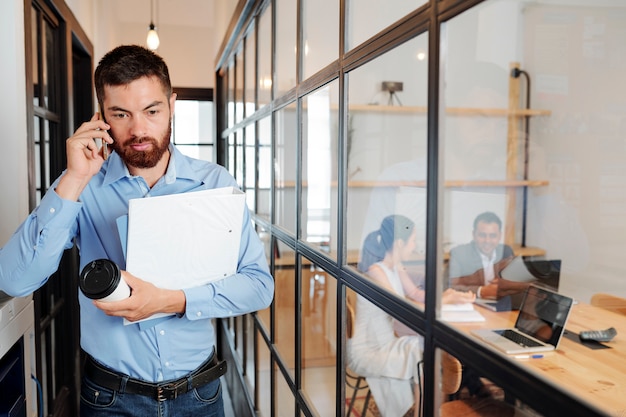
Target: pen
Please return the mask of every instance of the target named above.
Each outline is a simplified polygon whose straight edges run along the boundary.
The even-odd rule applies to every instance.
[[[536,359],[543,358],[543,355],[541,354],[535,354],[531,355],[515,355],[514,358],[517,359]]]

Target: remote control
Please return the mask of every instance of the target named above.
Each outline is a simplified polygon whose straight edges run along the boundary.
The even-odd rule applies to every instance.
[[[581,331],[579,334],[579,338],[582,340],[587,341],[608,342],[614,338],[617,333],[615,328],[612,327],[604,330],[595,330]]]

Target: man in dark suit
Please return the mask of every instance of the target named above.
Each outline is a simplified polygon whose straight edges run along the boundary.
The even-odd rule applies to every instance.
[[[503,293],[501,287],[499,295],[500,272],[515,257],[511,247],[500,243],[502,235],[502,221],[494,212],[485,212],[480,214],[475,218],[473,226],[473,240],[469,243],[457,246],[450,251],[449,269],[450,287],[458,290],[473,291],[478,297],[487,298],[495,298]],[[460,390],[466,388],[471,396],[486,397],[492,395],[484,384],[482,377],[464,363]]]
[[[466,291],[473,291],[479,298],[496,298],[498,291],[499,276],[502,269],[514,258],[512,247],[500,243],[502,232],[502,223],[499,217],[493,212],[485,212],[478,215],[474,221],[473,228],[473,240],[469,243],[458,246],[452,249],[450,253],[449,269],[450,285],[454,289]]]

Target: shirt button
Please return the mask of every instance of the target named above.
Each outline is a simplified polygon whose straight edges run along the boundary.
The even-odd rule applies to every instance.
[[[202,312],[199,311],[196,313],[197,317],[198,317],[202,316]]]
[[[55,211],[55,208],[50,208],[49,211],[51,214],[55,213],[56,209]]]
[[[160,330],[160,335],[163,335],[161,336],[165,335],[165,331],[164,330]]]
[[[170,366],[170,362],[165,362],[166,367],[169,367]]]

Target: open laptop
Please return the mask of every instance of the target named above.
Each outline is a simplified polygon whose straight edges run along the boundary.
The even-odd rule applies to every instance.
[[[500,273],[500,277],[510,282],[503,281],[502,286],[509,285],[514,286],[520,283],[532,283],[536,285],[545,287],[554,291],[558,291],[560,278],[561,260],[528,260],[518,256],[513,259]],[[475,304],[489,309],[493,311],[510,311],[519,309],[524,295],[525,285],[518,292],[504,296],[498,296],[497,299],[476,299]]]
[[[521,257],[516,257],[501,271],[500,276],[506,280],[518,282],[531,282],[537,285],[546,287],[554,291],[558,291],[561,266],[561,260],[528,260]]]
[[[492,346],[507,354],[531,353],[548,351],[556,349],[562,337],[573,302],[572,298],[557,293],[546,288],[532,284],[526,289],[514,328],[500,329],[483,329],[473,330],[471,333]]]

